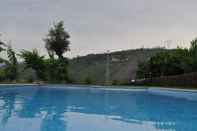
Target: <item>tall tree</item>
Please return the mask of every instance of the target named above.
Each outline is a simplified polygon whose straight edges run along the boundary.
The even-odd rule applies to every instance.
[[[63,54],[68,51],[70,50],[69,45],[70,45],[70,41],[68,40],[70,37],[70,35],[66,32],[64,28],[64,24],[63,21],[61,21],[59,22],[52,27],[49,31],[48,35],[47,36],[44,40],[45,42],[45,46],[47,50],[50,57],[53,57],[54,51],[55,53],[59,58],[60,59],[64,58],[63,57]]]

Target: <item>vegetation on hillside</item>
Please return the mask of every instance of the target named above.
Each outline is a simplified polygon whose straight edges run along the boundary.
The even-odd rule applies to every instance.
[[[185,48],[178,48],[171,52],[160,52],[151,57],[148,61],[146,61],[139,63],[137,73],[137,78],[147,78],[158,77],[167,76],[178,75],[186,73],[196,72],[197,70],[197,39],[191,41],[191,45],[189,49]]]
[[[130,79],[135,79],[136,75],[136,72],[138,63],[144,61],[148,59],[152,56],[159,52],[169,52],[172,50],[169,50],[161,48],[153,48],[149,49],[143,48],[145,49],[138,49],[128,50],[113,52],[110,53],[109,68],[110,66],[109,80],[111,84],[119,85],[122,84],[127,84],[132,80]],[[69,69],[69,76],[74,83],[85,84],[83,83],[103,84],[105,83],[105,79],[107,56],[104,52],[103,54],[90,54],[86,56],[82,56],[71,59],[69,62],[68,71]]]

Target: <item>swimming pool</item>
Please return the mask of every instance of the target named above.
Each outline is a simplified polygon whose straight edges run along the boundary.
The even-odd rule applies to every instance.
[[[51,85],[47,86],[34,86],[0,87],[0,131],[75,131],[165,131],[197,131],[197,99],[189,99],[192,97],[197,96],[197,94],[192,92],[183,92],[173,91],[167,92],[160,90],[145,89],[119,90],[94,88],[70,87],[66,87],[59,85]]]

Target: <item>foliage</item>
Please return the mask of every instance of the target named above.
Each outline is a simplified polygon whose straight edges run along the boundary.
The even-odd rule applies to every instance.
[[[6,78],[5,70],[4,69],[0,69],[0,81],[4,81]]]
[[[24,59],[24,61],[26,68],[33,68],[31,69],[35,70],[37,77],[42,80],[45,80],[45,65],[44,56],[41,56],[39,55],[37,50],[35,49],[31,51],[24,50],[22,51],[21,52],[19,56]]]
[[[65,58],[61,59],[50,59],[46,60],[45,65],[47,70],[46,74],[47,74],[46,76],[48,81],[53,82],[67,82],[68,80],[68,70],[67,72],[68,60]]]
[[[197,39],[196,39],[192,41],[191,40],[191,45],[189,49],[189,53],[191,54],[189,54],[192,60],[192,62],[191,66],[192,70],[197,71]]]
[[[148,61],[141,63],[139,63],[137,73],[137,78],[142,78],[157,77],[166,76],[177,75],[192,72],[197,71],[197,59],[196,61],[197,55],[197,39],[196,39],[191,42],[191,47],[188,49],[179,48],[179,47],[172,52],[162,52],[158,53],[150,58]]]
[[[119,84],[118,79],[117,81],[116,79],[112,81],[112,85],[118,85]]]
[[[3,42],[0,41],[0,52],[3,51],[7,50],[7,54],[8,60],[4,59],[5,58],[0,58],[0,63],[4,63],[5,65],[4,70],[1,69],[0,77],[4,77],[9,80],[16,80],[17,78],[18,73],[17,70],[18,67],[17,66],[18,64],[15,51],[12,49],[11,45],[7,45]],[[3,79],[1,78],[0,78],[1,81]]]
[[[46,45],[45,46],[48,52],[50,58],[45,60],[44,56],[41,56],[36,49],[35,49],[31,51],[26,50],[22,50],[19,55],[24,61],[24,63],[25,67],[24,67],[23,71],[29,69],[33,71],[32,74],[36,74],[33,76],[37,76],[38,81],[39,80],[51,82],[66,82],[71,81],[68,77],[68,68],[67,70],[68,64],[68,59],[64,57],[63,56],[64,53],[70,50],[69,46],[71,41],[67,40],[71,37],[70,36],[64,29],[64,25],[63,21],[60,21],[51,28],[47,36],[44,40]],[[13,50],[11,46],[9,46],[3,42],[1,40],[0,43],[0,52],[5,51],[7,51],[7,54],[8,60],[4,59],[5,58],[0,58],[0,63],[4,63],[1,65],[0,72],[0,80],[16,80],[18,75],[18,64],[15,51]],[[54,54],[56,54],[57,55],[59,59],[55,59]],[[29,81],[33,81],[33,77],[31,77]]]
[[[5,43],[1,41],[0,41],[0,52],[6,50],[4,49]]]
[[[6,44],[4,42],[0,41],[0,53],[3,51],[5,51],[5,48]],[[6,62],[5,59],[4,59],[0,57],[0,63],[2,63]]]
[[[18,62],[16,57],[16,53],[15,52],[10,45],[9,45],[7,49],[7,55],[9,60],[10,61],[6,62],[6,66],[5,70],[7,78],[11,80],[16,80],[17,79],[18,71],[17,72],[18,67],[16,66],[18,66]]]
[[[85,76],[84,83],[85,84],[93,84],[94,82],[92,78],[93,77],[88,76],[86,78]]]
[[[150,74],[149,70],[150,72],[149,66],[150,68],[149,63],[150,62],[142,62],[138,63],[138,69],[136,73],[137,78],[148,78]]]
[[[50,58],[49,59],[45,59],[44,56],[40,56],[35,48],[33,51],[29,51],[25,50],[21,51],[20,55],[24,60],[24,62],[26,66],[26,68],[31,68],[35,71],[38,78],[38,79],[50,82],[64,82],[68,81],[68,73],[67,69],[68,63],[68,59],[63,57],[63,55],[65,52],[70,50],[69,47],[70,42],[68,39],[70,38],[69,34],[65,31],[63,26],[64,26],[63,22],[62,21],[54,25],[54,27],[50,29],[48,35],[47,34],[47,38],[44,39],[46,45],[45,46],[48,52]],[[54,52],[58,57],[60,59],[55,59],[54,56]]]
[[[59,22],[58,23],[54,25],[54,27],[50,29],[48,35],[47,34],[47,38],[44,39],[44,40],[46,44],[45,46],[47,50],[50,57],[52,58],[54,54],[55,51],[56,55],[60,58],[63,58],[63,55],[65,52],[70,50],[69,46],[70,42],[68,39],[70,38],[70,36],[64,29],[64,25],[63,21],[61,21]]]

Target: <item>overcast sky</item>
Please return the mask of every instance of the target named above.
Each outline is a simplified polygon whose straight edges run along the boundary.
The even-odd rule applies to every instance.
[[[27,49],[38,48],[43,53],[45,52],[43,39],[54,22],[62,20],[65,22],[65,27],[71,36],[71,47],[72,51],[67,55],[69,56],[84,55],[90,53],[100,53],[110,49],[111,51],[136,48],[145,47],[162,46],[166,43],[172,48],[178,45],[183,46],[188,46],[190,41],[197,36],[197,0],[1,0],[0,5],[0,33],[2,34],[1,39],[8,41],[11,40],[14,48],[18,49]],[[164,42],[168,40],[171,40],[171,42]]]

